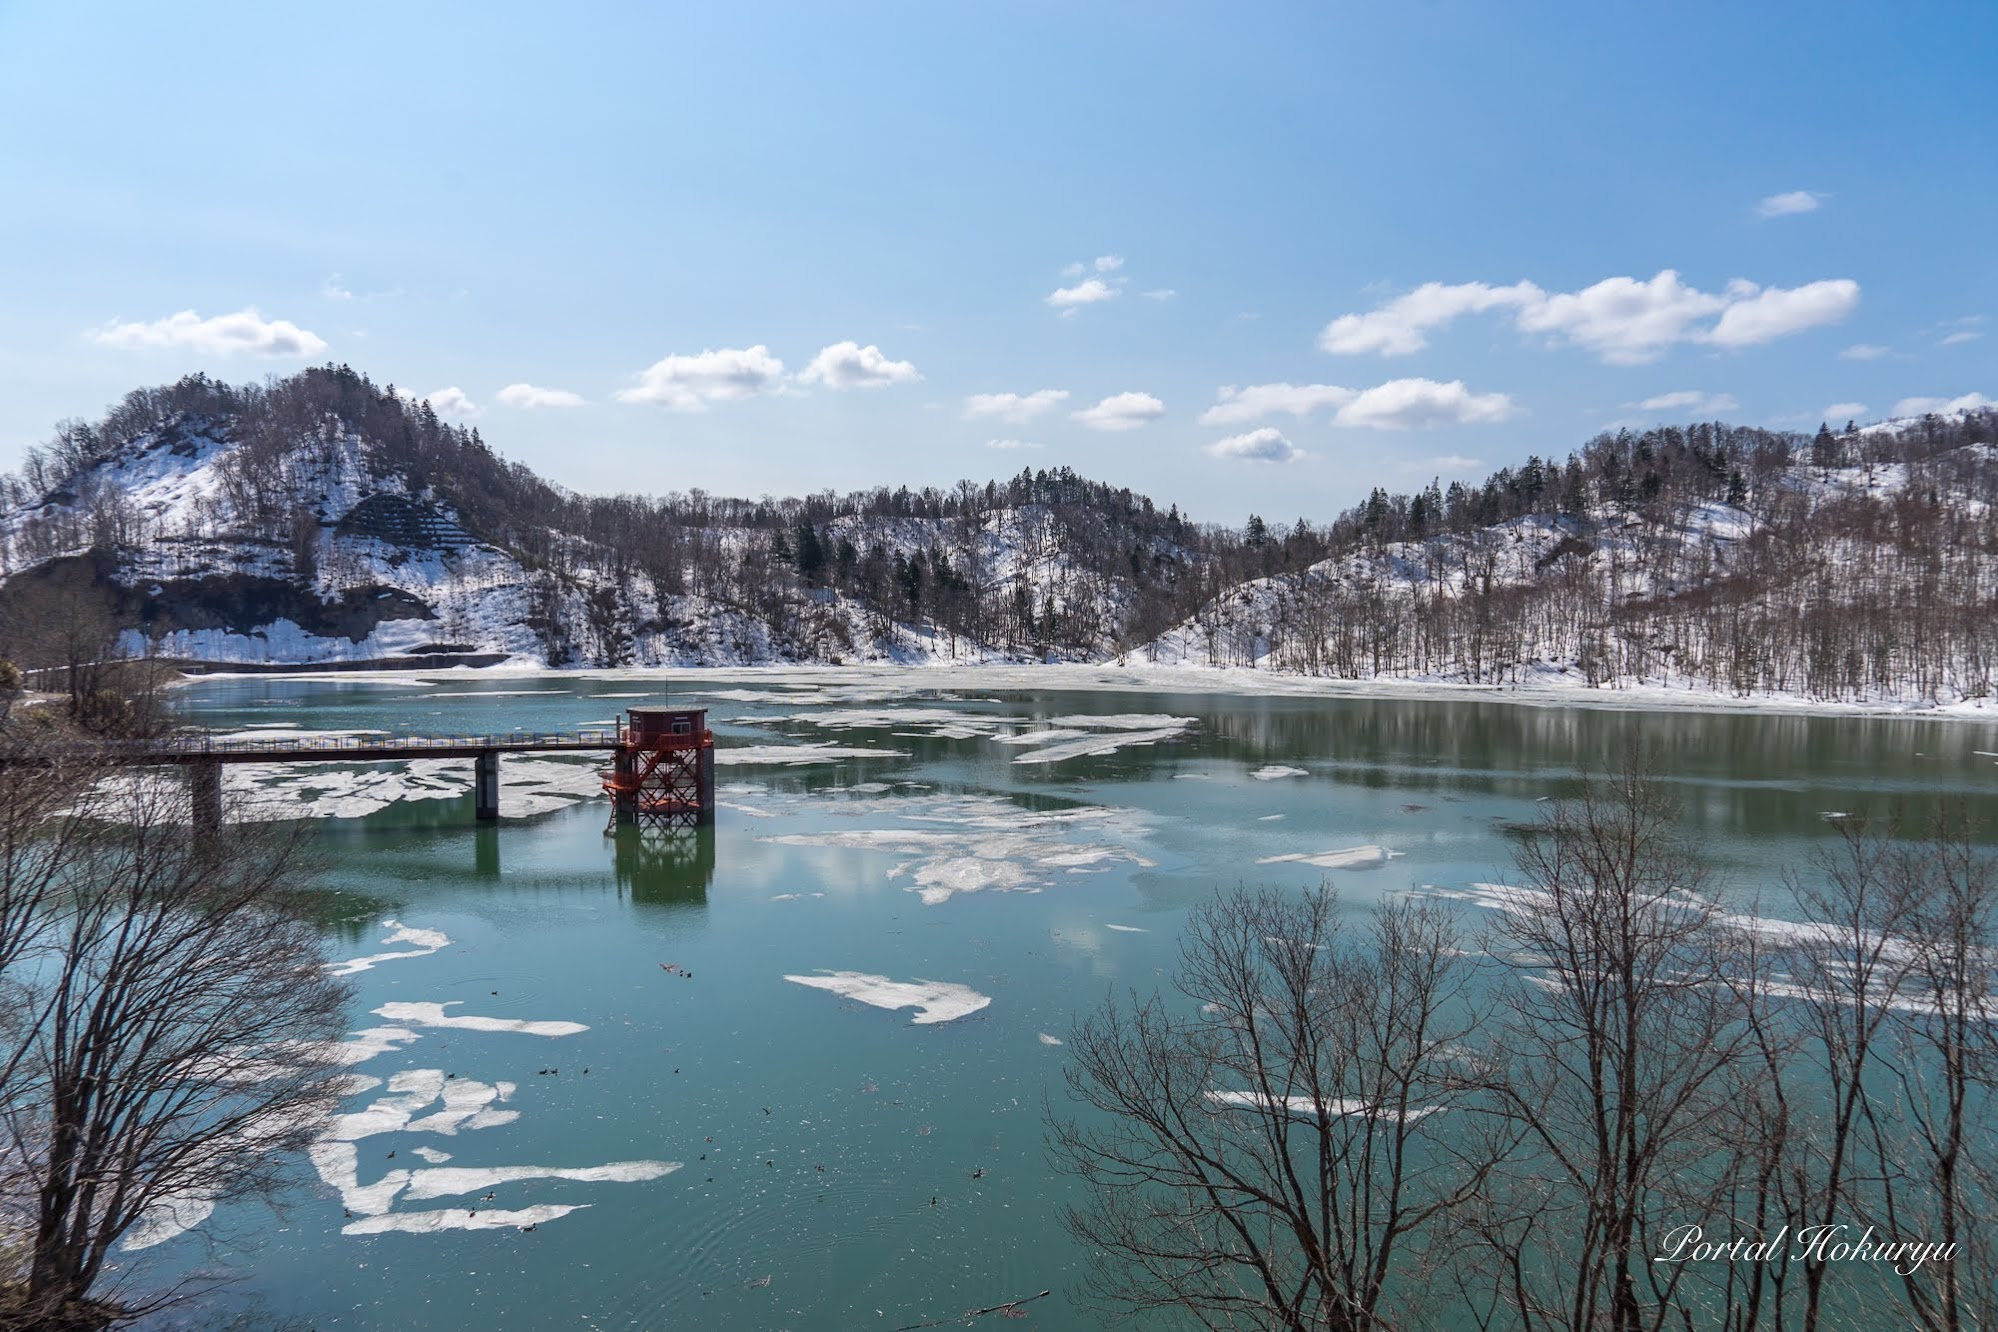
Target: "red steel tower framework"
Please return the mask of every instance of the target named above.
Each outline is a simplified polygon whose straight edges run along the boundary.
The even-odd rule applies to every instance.
[[[671,829],[713,825],[714,819],[714,737],[705,722],[705,709],[632,709],[620,728],[613,769],[603,775],[603,785],[612,802],[611,827],[626,825]]]

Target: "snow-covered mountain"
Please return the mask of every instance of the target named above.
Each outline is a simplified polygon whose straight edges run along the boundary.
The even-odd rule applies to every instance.
[[[6,609],[17,624],[46,619],[56,604],[99,598],[126,650],[197,662],[317,664],[445,657],[591,665],[1090,658],[1113,650],[1139,595],[1129,566],[1184,561],[1165,521],[1133,521],[1083,502],[962,487],[959,496],[878,492],[826,508],[675,499],[633,515],[623,502],[572,497],[491,456],[481,440],[343,368],[325,368],[260,391],[196,380],[134,395],[100,427],[71,426],[10,485],[0,523]],[[1047,485],[1100,489],[1062,473]],[[1150,505],[1121,492],[1136,518]]]
[[[1482,483],[1371,498],[1325,526],[1201,528],[1145,498],[1055,469],[946,491],[896,489],[775,501],[574,496],[493,455],[480,437],[344,367],[324,367],[256,388],[199,378],[132,394],[95,426],[69,422],[0,491],[0,653],[29,666],[86,660],[109,645],[192,662],[305,665],[516,661],[554,666],[1064,660],[1255,668],[1360,679],[1673,687],[1720,694],[1940,704],[1990,695],[1998,662],[1998,412],[1962,412],[1807,436],[1707,424],[1599,436],[1562,461],[1533,458]]]

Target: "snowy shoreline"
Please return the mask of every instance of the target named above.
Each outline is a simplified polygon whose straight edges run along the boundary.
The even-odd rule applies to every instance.
[[[1950,721],[1998,721],[1998,700],[1968,699],[1947,703],[1886,698],[1867,701],[1816,700],[1793,695],[1735,696],[1653,683],[1602,689],[1550,669],[1528,683],[1488,685],[1434,678],[1357,680],[1279,673],[1259,669],[1149,664],[884,663],[853,666],[795,664],[556,669],[520,659],[491,666],[419,670],[331,671],[303,663],[294,670],[211,671],[175,682],[182,686],[215,679],[310,680],[415,685],[472,678],[594,679],[608,681],[671,680],[681,692],[698,693],[701,681],[754,681],[805,686],[887,683],[912,694],[942,689],[1213,694],[1252,697],[1504,703],[1543,708],[1575,707],[1614,711],[1892,718]]]

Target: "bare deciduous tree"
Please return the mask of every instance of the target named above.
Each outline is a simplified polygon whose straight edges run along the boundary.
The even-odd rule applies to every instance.
[[[1481,1072],[1466,1044],[1478,1021],[1469,991],[1472,970],[1443,908],[1401,900],[1381,905],[1362,930],[1343,924],[1329,889],[1299,897],[1274,892],[1229,894],[1195,911],[1185,934],[1176,1001],[1159,996],[1110,1002],[1071,1033],[1069,1087],[1083,1117],[1055,1120],[1052,1151],[1058,1165],[1091,1185],[1091,1205],[1069,1213],[1069,1229],[1097,1260],[1085,1293],[1101,1307],[1128,1312],[1171,1309],[1211,1327],[1373,1329],[1391,1326],[1427,1294],[1417,1274],[1436,1257],[1429,1245],[1450,1211],[1472,1198],[1503,1149],[1490,1119],[1469,1113]]]
[[[1586,783],[1580,797],[1550,805],[1515,855],[1521,879],[1495,925],[1490,950],[1513,966],[1497,1043],[1505,1106],[1527,1136],[1486,1213],[1485,1232],[1504,1299],[1526,1325],[1637,1332],[1701,1313],[1680,1295],[1690,1266],[1653,1262],[1673,1225],[1720,1214],[1740,1141],[1733,1073],[1743,1063],[1748,1037],[1717,908],[1705,894],[1706,866],[1675,824],[1675,810],[1659,786],[1635,766],[1614,777]]]
[[[255,828],[231,832],[220,842],[194,839],[184,822],[185,795],[171,782],[132,781],[92,803],[81,823],[50,811],[66,842],[52,878],[32,858],[22,861],[40,881],[39,918],[9,968],[8,1076],[0,1087],[0,1227],[20,1240],[19,1269],[0,1278],[0,1328],[86,1328],[161,1302],[172,1294],[100,1289],[114,1248],[137,1228],[185,1226],[221,1201],[262,1194],[279,1184],[288,1155],[321,1125],[337,1088],[330,1045],[342,1032],[345,989],[320,966],[316,934],[291,905],[304,866],[296,834]]]

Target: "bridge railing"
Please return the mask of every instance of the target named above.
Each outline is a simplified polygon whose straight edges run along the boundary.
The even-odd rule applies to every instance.
[[[520,730],[470,735],[431,735],[380,733],[335,736],[323,735],[274,736],[267,738],[219,738],[211,734],[181,734],[154,740],[118,741],[106,746],[115,754],[193,756],[205,754],[225,755],[348,752],[363,754],[373,750],[465,749],[470,748],[518,749],[614,748],[620,740],[616,728],[588,728],[561,732]]]

